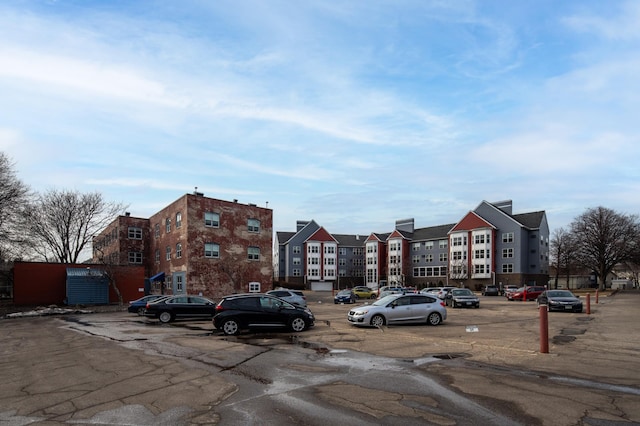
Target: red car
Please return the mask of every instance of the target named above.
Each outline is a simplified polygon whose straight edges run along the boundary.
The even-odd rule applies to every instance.
[[[522,300],[526,297],[526,301],[532,301],[537,299],[539,295],[543,293],[547,289],[542,286],[528,286],[526,287],[519,287],[516,291],[508,292],[506,296],[508,300]]]

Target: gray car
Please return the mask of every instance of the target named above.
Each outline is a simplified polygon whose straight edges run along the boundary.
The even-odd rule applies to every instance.
[[[297,290],[281,289],[277,289],[275,290],[267,291],[266,294],[277,297],[288,302],[301,307],[307,307],[306,298],[302,291]]]
[[[365,305],[352,309],[348,312],[347,319],[351,324],[359,326],[370,326],[379,327],[385,325],[393,325],[423,323],[436,326],[440,324],[447,318],[447,311],[444,302],[436,297],[423,294],[392,294],[378,300],[370,305]]]

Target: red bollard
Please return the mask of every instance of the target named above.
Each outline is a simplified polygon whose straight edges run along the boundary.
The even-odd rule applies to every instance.
[[[548,332],[548,308],[546,305],[542,305],[539,307],[540,319],[540,353],[549,353]]]
[[[596,289],[595,298],[595,303],[598,304],[599,302],[599,289]]]
[[[588,315],[591,314],[590,305],[590,293],[587,293],[586,296],[586,312]]]
[[[526,294],[527,296],[526,286],[524,287],[523,296],[523,302],[526,302],[527,301]]]

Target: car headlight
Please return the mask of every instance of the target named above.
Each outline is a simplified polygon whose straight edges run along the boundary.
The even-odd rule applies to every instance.
[[[353,316],[361,316],[366,315],[368,311],[366,310],[362,310],[364,311],[357,311],[353,313]]]
[[[557,305],[561,303],[558,301],[553,300],[549,300],[548,303],[552,305]]]

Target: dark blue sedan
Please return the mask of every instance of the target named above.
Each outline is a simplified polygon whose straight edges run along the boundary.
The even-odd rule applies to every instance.
[[[339,292],[334,296],[334,302],[335,304],[344,303],[348,304],[355,303],[357,299],[357,297],[353,291],[351,290],[343,290]]]

